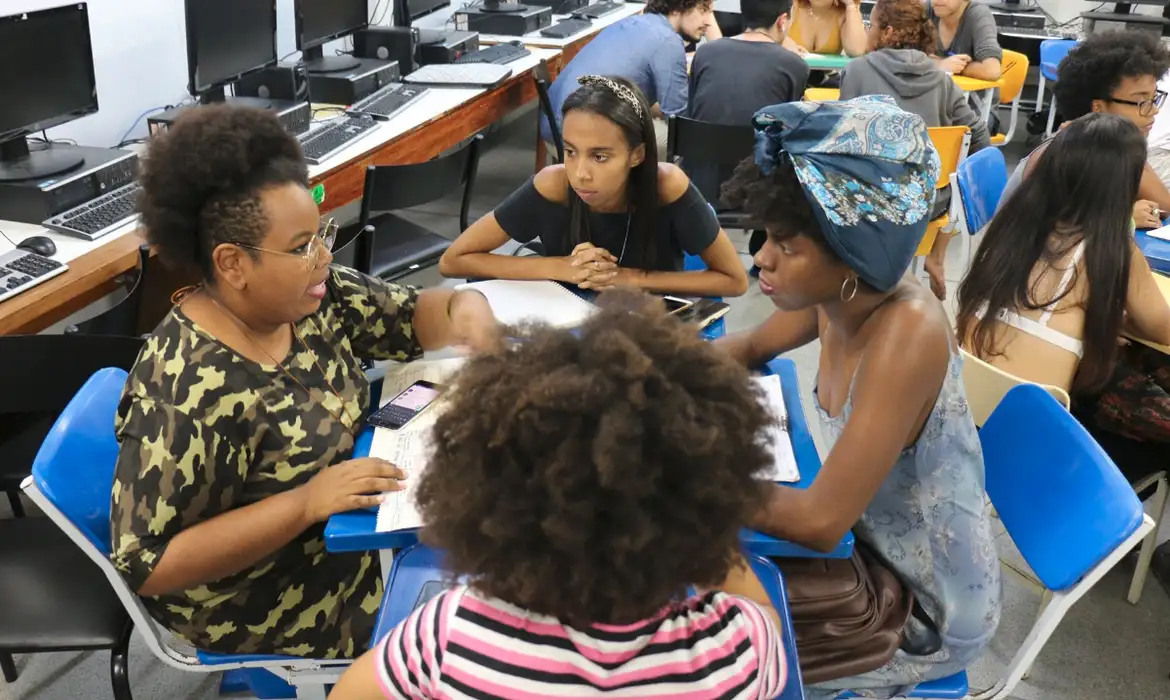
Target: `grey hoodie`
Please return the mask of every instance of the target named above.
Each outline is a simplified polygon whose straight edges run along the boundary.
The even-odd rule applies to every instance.
[[[928,127],[943,126],[968,126],[971,130],[971,153],[991,144],[987,126],[969,104],[966,95],[954,83],[951,77],[943,71],[923,52],[911,49],[881,49],[857,58],[849,63],[842,79],[840,99],[845,100],[865,95],[882,94],[893,96],[903,110],[917,114],[924,119]]]

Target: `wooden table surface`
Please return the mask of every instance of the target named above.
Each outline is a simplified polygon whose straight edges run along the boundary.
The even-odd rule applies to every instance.
[[[511,77],[497,88],[483,93],[447,112],[378,146],[360,157],[331,166],[330,170],[314,178],[312,184],[324,183],[327,195],[322,212],[339,208],[359,199],[362,194],[366,166],[424,162],[453,147],[536,98],[535,86],[529,69]],[[138,231],[123,235],[68,262],[70,271],[0,304],[0,333],[9,334],[39,332],[116,290],[118,277],[134,269],[137,264],[139,246],[146,241]],[[563,63],[560,54],[546,61],[554,78]]]

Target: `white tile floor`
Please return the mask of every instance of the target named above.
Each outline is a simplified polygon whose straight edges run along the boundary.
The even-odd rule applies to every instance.
[[[1030,678],[1014,695],[1023,700],[1166,700],[1170,695],[1170,598],[1156,581],[1151,580],[1138,607],[1124,601],[1130,574],[1125,562],[1109,575],[1071,612],[1035,664]],[[81,654],[63,653],[16,657],[20,677],[14,685],[0,685],[0,700],[101,700],[110,697],[107,654],[101,652]],[[509,193],[531,173],[533,119],[518,120],[482,159],[472,215],[481,214]],[[1004,669],[1029,630],[1037,611],[1040,595],[1011,575],[1006,573],[1004,617],[996,637],[984,658],[971,671],[972,688],[988,688]],[[177,672],[154,660],[138,640],[131,650],[131,681],[137,700],[209,700],[217,697],[217,677]],[[732,331],[757,324],[771,312],[771,303],[754,288],[744,297],[734,300],[726,322]],[[454,199],[427,207],[418,217],[436,230],[455,235],[457,206]],[[790,353],[796,362],[806,406],[811,402],[811,390],[817,359],[815,345]],[[952,244],[948,270],[952,288],[962,274],[961,246]],[[1008,536],[998,537],[1002,556],[1022,564]],[[439,283],[437,272],[430,270],[419,274],[413,282],[426,285]],[[741,251],[746,249],[746,240],[740,235],[733,236]],[[813,435],[823,449],[814,420]],[[0,517],[7,517],[6,504],[0,506]]]

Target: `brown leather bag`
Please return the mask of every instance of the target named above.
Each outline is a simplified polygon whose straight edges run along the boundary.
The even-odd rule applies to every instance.
[[[894,572],[861,546],[856,546],[851,559],[784,559],[778,562],[786,583],[802,677],[805,683],[814,683],[857,675],[880,668],[890,661],[903,642],[903,633],[915,607],[913,592],[903,585]]]

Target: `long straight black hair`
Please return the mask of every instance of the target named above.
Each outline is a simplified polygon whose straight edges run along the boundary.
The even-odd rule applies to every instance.
[[[586,111],[609,119],[620,128],[630,149],[644,146],[645,153],[644,161],[630,170],[627,186],[627,202],[631,209],[630,234],[631,250],[641,250],[635,266],[651,270],[657,267],[656,225],[659,207],[657,142],[649,103],[638,87],[623,77],[606,76],[609,80],[628,89],[639,104],[640,111],[610,87],[600,83],[584,84],[566,98],[562,108],[562,118],[574,110]],[[588,206],[570,186],[567,193],[570,217],[570,249],[584,242],[592,242],[588,214]]]
[[[1082,240],[1089,293],[1084,310],[1083,355],[1072,386],[1083,391],[1099,390],[1111,376],[1117,357],[1117,340],[1121,329],[1131,264],[1132,211],[1146,158],[1146,139],[1132,123],[1118,116],[1095,113],[1079,118],[1064,128],[1040,155],[1037,165],[991,220],[968,274],[959,289],[958,331],[962,339],[969,339],[971,351],[984,358],[1000,354],[994,346],[998,311],[1004,308],[1015,311],[1036,310],[1058,302],[1076,286],[1076,278],[1058,298],[1037,298],[1040,275],[1031,281],[1036,264],[1054,265]],[[985,302],[988,307],[981,320],[975,315]]]

